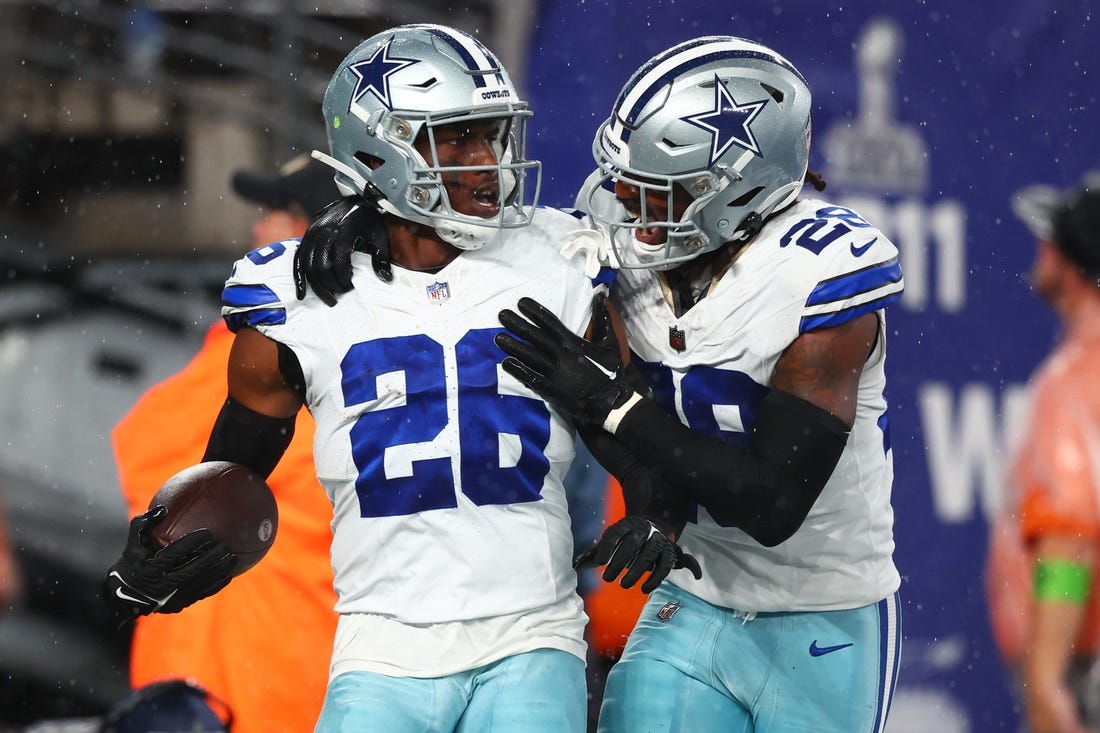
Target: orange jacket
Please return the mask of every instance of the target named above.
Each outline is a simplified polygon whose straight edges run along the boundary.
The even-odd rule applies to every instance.
[[[624,589],[617,583],[608,583],[600,576],[596,588],[589,593],[585,600],[585,607],[590,620],[588,630],[589,642],[599,654],[614,659],[620,656],[647,598],[639,589],[645,577],[630,589]],[[625,515],[625,505],[620,486],[614,478],[609,478],[605,508],[605,527],[609,526]],[[602,567],[596,571],[602,573]]]
[[[986,585],[994,634],[1003,658],[1011,664],[1019,660],[1030,633],[1033,554],[1030,548],[1042,536],[1057,535],[1086,539],[1100,545],[1100,391],[1097,380],[1100,369],[1100,311],[1081,318],[1038,371],[1033,382],[1031,411],[1013,461],[1007,511],[993,521],[986,570]],[[1079,654],[1097,654],[1100,646],[1100,568],[1093,568],[1092,590],[1087,603],[1085,622],[1075,645]]]
[[[142,616],[135,627],[131,661],[131,683],[135,687],[168,677],[190,677],[231,705],[235,716],[234,733],[307,733],[313,730],[323,702],[337,618],[330,554],[332,507],[315,477],[312,458],[313,420],[304,409],[297,419],[294,438],[268,482],[278,500],[279,530],[271,552],[257,565],[221,591],[177,614]],[[201,461],[212,426],[225,399],[227,362],[233,336],[221,322],[209,330],[201,350],[182,371],[147,391],[113,431],[112,436],[121,483],[132,516],[146,510],[155,491],[172,474]]]

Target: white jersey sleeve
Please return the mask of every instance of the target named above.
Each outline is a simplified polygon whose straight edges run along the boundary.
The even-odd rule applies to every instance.
[[[248,326],[266,333],[267,327],[276,327],[286,323],[288,308],[292,310],[297,304],[293,276],[293,254],[301,240],[289,239],[264,246],[249,252],[235,263],[222,293],[222,315],[231,331],[236,332]]]
[[[695,431],[745,446],[758,406],[768,392],[777,360],[802,333],[839,325],[872,311],[884,322],[884,308],[900,298],[903,284],[895,246],[878,230],[851,210],[814,200],[801,200],[770,220],[705,297],[679,318],[668,306],[654,271],[622,270],[613,292],[638,364],[651,380],[656,401]],[[898,588],[899,577],[892,560],[893,545],[891,505],[892,465],[884,392],[885,328],[880,328],[879,342],[861,374],[856,420],[840,462],[799,531],[775,548],[764,548],[730,522],[699,507],[680,544],[701,561],[704,579],[697,581],[684,571],[673,573],[673,582],[714,603],[744,611],[832,610],[856,607],[881,600]]]

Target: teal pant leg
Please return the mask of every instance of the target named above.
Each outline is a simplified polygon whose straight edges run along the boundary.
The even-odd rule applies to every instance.
[[[575,656],[558,650],[541,649],[506,658],[480,668],[437,678],[402,678],[367,672],[350,672],[342,674],[330,681],[315,733],[488,733],[585,733],[587,708],[584,662]]]
[[[464,710],[465,703],[464,684],[453,676],[432,679],[392,677],[371,672],[348,672],[339,675],[330,681],[315,733],[369,733],[385,731],[395,733],[425,733],[429,731],[452,731]]]
[[[622,657],[609,671],[599,721],[599,733],[751,733],[753,729],[748,709],[730,694],[716,675],[713,663],[724,621],[717,608],[666,583],[651,594],[628,641]]]
[[[468,707],[455,733],[584,733],[587,721],[587,699],[584,661],[571,654],[559,650],[541,649],[504,659],[479,671],[473,679],[473,689]]]
[[[600,733],[879,733],[883,730],[896,676],[900,649],[900,623],[897,594],[879,603],[851,610],[809,613],[764,613],[753,616],[718,607],[666,583],[650,596],[621,659],[610,672],[600,717]]]

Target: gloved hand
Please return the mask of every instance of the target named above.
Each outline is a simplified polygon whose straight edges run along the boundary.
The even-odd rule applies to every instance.
[[[121,557],[110,567],[103,584],[104,601],[124,621],[149,613],[177,613],[193,603],[217,592],[230,582],[238,558],[223,543],[214,539],[208,529],[196,530],[156,551],[149,530],[167,516],[166,507],[157,506],[131,520],[126,545]]]
[[[673,569],[687,568],[697,580],[702,577],[701,568],[694,557],[686,553],[650,519],[637,515],[628,515],[607,528],[595,546],[577,556],[573,564],[574,568],[606,565],[602,578],[608,582],[614,582],[622,572],[626,570],[619,584],[624,588],[631,588],[648,570],[649,576],[641,587],[641,591],[647,594],[655,590]]]
[[[496,334],[495,344],[509,355],[502,364],[504,370],[548,401],[552,402],[567,412],[577,421],[601,426],[613,434],[621,415],[610,426],[607,420],[612,411],[641,399],[625,376],[619,347],[603,295],[597,295],[593,303],[592,342],[573,333],[552,313],[532,298],[520,298],[517,308],[529,321],[507,308],[497,315],[503,326],[524,340],[519,340],[507,333]]]
[[[388,282],[392,280],[389,258],[389,241],[384,218],[374,202],[367,198],[354,196],[339,199],[326,206],[308,228],[294,255],[294,277],[297,299],[302,300],[310,288],[328,306],[334,306],[339,295],[352,290],[352,253],[358,251],[371,253],[374,270],[382,280]]]

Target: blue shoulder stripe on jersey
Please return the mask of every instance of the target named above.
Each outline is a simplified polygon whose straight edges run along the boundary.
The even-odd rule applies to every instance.
[[[888,415],[885,411],[878,419],[877,424],[883,435],[883,448],[884,454],[889,452],[891,448],[891,439]]]
[[[866,313],[882,309],[900,300],[901,292],[898,292],[864,303],[834,312],[817,314],[810,316],[805,316],[800,320],[799,333],[804,333],[822,328],[834,327],[853,320]]]
[[[585,218],[587,214],[583,211],[575,208],[565,208],[563,207],[558,209],[558,210],[571,216],[576,219],[581,220]]]
[[[222,317],[231,332],[235,333],[247,326],[272,325],[278,325],[286,323],[286,311],[282,308],[275,309],[258,309],[234,312]]]
[[[806,302],[807,307],[845,300],[890,284],[899,282],[903,277],[897,257],[890,260],[863,268],[859,270],[820,282],[811,293]]]
[[[602,284],[607,286],[609,290],[613,287],[619,271],[610,267],[601,267],[599,273],[592,279],[592,283],[594,286]]]
[[[224,288],[221,295],[222,303],[227,306],[245,308],[271,304],[279,302],[280,298],[275,292],[265,285],[231,285]]]

